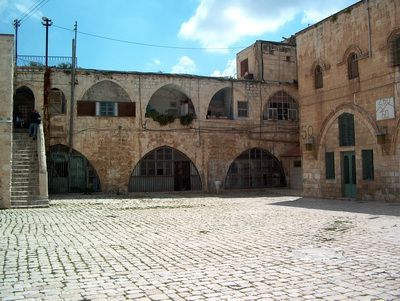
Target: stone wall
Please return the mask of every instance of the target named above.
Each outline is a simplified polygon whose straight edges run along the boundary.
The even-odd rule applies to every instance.
[[[342,175],[340,155],[343,151],[355,151],[357,172],[357,198],[383,200],[399,200],[400,175],[399,132],[400,117],[399,78],[399,66],[393,66],[390,38],[400,31],[400,6],[393,0],[373,0],[360,2],[296,34],[300,107],[300,136],[303,153],[304,191],[306,195],[337,197],[342,196]],[[339,147],[337,117],[344,112],[355,114],[355,147]],[[374,154],[374,164],[375,176],[373,181],[362,180],[362,168],[361,153],[362,149],[372,149]],[[377,99],[393,98],[395,115],[382,121],[377,118],[376,107]],[[336,180],[326,180],[325,175],[325,151],[335,152]],[[348,79],[347,59],[352,52],[358,55],[359,78]],[[323,73],[323,88],[318,89],[314,87],[314,70],[317,65],[321,66]],[[383,132],[387,133],[383,144],[377,142],[377,135]],[[308,151],[304,145],[309,142],[313,142],[312,150]],[[368,23],[372,26],[369,32]]]
[[[0,105],[0,139],[1,143],[0,152],[0,208],[10,208],[10,197],[11,169],[12,147],[12,121],[13,93],[14,63],[13,65],[14,57],[14,39],[12,35],[0,35]]]
[[[73,148],[85,156],[96,170],[100,178],[103,191],[127,191],[130,175],[141,158],[149,152],[160,146],[170,146],[184,153],[195,165],[200,175],[204,191],[212,191],[216,180],[224,181],[230,165],[236,157],[246,150],[256,147],[267,150],[281,161],[281,155],[298,145],[298,122],[281,120],[271,121],[263,120],[262,115],[269,97],[282,89],[297,99],[297,88],[289,84],[267,84],[255,81],[245,81],[193,76],[183,76],[168,74],[109,72],[91,70],[78,70],[75,94],[75,101],[82,100],[86,92],[97,83],[105,80],[116,82],[127,94],[130,102],[136,102],[136,117],[77,116],[75,102],[73,116]],[[190,126],[182,126],[178,120],[171,124],[161,126],[155,121],[145,116],[147,104],[155,92],[166,85],[175,87],[190,99],[195,109],[196,118]],[[70,97],[70,73],[65,70],[56,69],[51,71],[51,88],[61,89],[67,100],[67,114],[52,116],[50,120],[50,135],[47,139],[49,145],[69,145]],[[222,88],[233,88],[233,119],[207,119],[208,106],[213,96]],[[43,70],[24,68],[19,68],[17,74],[17,86],[26,85],[33,91],[38,103],[42,103],[42,85],[39,80],[43,77]],[[238,117],[237,101],[247,101],[249,106],[248,117]],[[42,111],[42,104],[38,107]]]

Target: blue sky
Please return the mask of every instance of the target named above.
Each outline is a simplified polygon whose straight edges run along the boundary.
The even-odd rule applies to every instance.
[[[78,24],[78,31],[133,42],[188,48],[208,48],[206,49],[174,49],[159,47],[148,47],[102,39],[83,34],[78,34],[77,45],[78,66],[85,68],[112,70],[195,74],[209,76],[235,76],[235,56],[240,49],[251,45],[256,40],[264,40],[279,41],[316,22],[356,2],[352,0],[323,1],[319,0],[282,0],[278,1],[266,0],[111,0],[0,0],[0,33],[13,33],[12,20],[23,17],[26,10],[37,4],[45,4],[38,10],[23,21],[19,29],[18,52],[25,55],[44,55],[45,31],[40,19],[45,16],[52,20],[54,25],[50,28],[49,41],[49,55],[60,56],[71,56],[71,46],[72,32],[55,26],[73,29],[75,20]],[[219,49],[236,47],[239,49]]]

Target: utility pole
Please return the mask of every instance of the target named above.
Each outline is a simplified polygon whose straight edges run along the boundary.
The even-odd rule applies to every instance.
[[[46,28],[46,45],[45,64],[46,70],[48,66],[48,31],[49,27],[53,24],[51,20],[46,17],[42,17],[42,26],[43,24]]]
[[[15,30],[15,65],[17,65],[18,53],[18,29],[21,24],[21,21],[17,19],[15,19],[13,23]]]
[[[70,154],[72,153],[73,145],[73,133],[74,125],[73,127],[74,118],[73,120],[74,114],[74,103],[75,93],[76,71],[76,52],[77,30],[77,23],[75,20],[74,29],[74,38],[72,41],[72,55],[71,76],[71,89],[70,110],[70,114],[69,135],[69,148]]]

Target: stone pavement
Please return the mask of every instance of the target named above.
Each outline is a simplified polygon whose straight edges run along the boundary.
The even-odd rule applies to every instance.
[[[142,197],[138,199],[94,197],[83,199],[52,199],[50,208],[36,209],[0,210],[0,300],[244,300],[400,300],[400,204],[367,203],[341,200],[311,199],[282,196],[263,196],[254,193],[213,196],[186,195],[180,196]]]

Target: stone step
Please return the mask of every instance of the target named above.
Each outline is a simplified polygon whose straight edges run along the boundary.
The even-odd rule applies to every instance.
[[[47,198],[46,199],[40,198],[32,198],[28,200],[11,200],[11,208],[45,208],[49,207],[49,202]]]
[[[19,186],[15,186],[11,188],[11,192],[12,196],[13,194],[18,195],[23,194],[27,194],[29,195],[33,193],[31,192],[36,192],[39,190],[39,186],[37,184],[35,185],[29,185]]]

